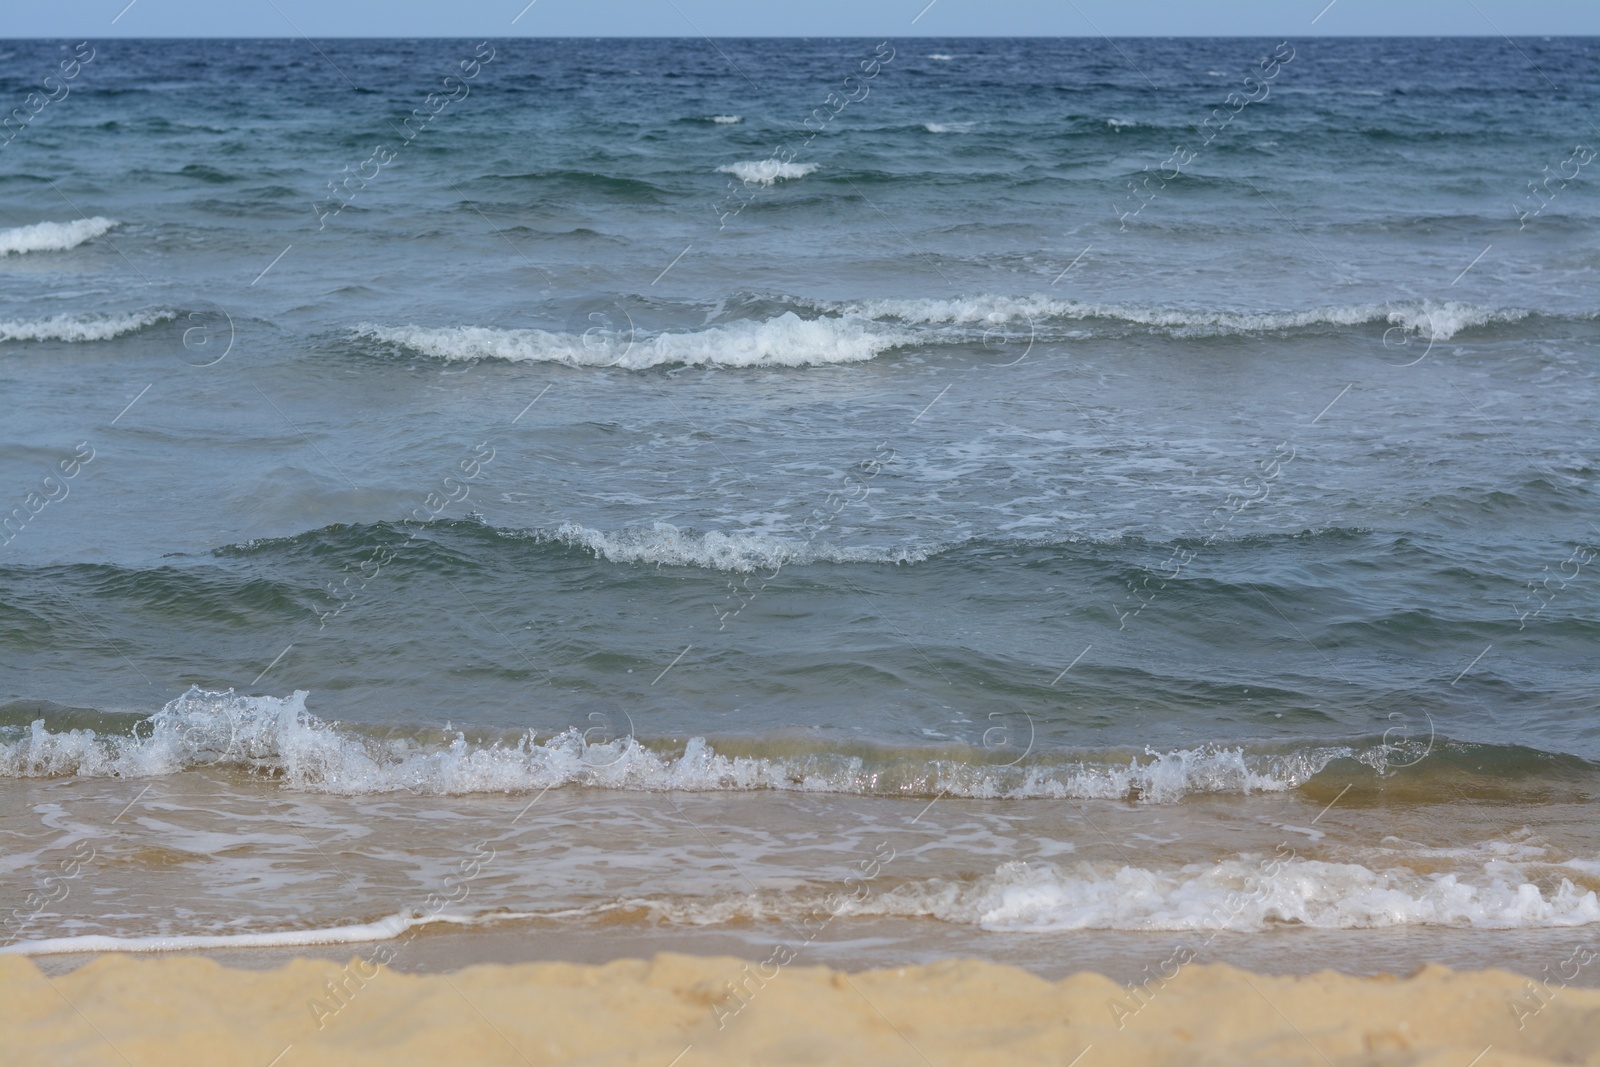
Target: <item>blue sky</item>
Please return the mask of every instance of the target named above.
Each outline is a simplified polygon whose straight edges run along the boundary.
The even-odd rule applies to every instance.
[[[1507,35],[1600,34],[1600,0],[1129,0],[917,0],[533,0],[370,0],[132,0],[5,0],[0,16],[0,37],[231,36],[701,36],[961,36],[965,35],[1132,36]]]

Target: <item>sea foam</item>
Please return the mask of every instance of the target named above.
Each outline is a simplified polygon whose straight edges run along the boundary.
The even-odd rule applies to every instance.
[[[846,917],[926,918],[998,932],[1035,933],[1087,930],[1169,931],[1189,934],[1182,942],[1198,948],[1219,932],[1257,932],[1289,925],[1322,929],[1361,929],[1426,926],[1486,929],[1540,929],[1582,926],[1600,922],[1600,895],[1563,877],[1542,890],[1532,879],[1551,882],[1535,869],[1491,859],[1464,863],[1447,872],[1400,864],[1374,868],[1358,863],[1313,860],[1289,855],[1238,854],[1213,863],[1193,863],[1174,868],[1148,868],[1119,862],[1087,861],[1069,864],[1010,862],[981,877],[960,880],[937,878],[893,882],[886,877],[868,893],[807,890],[734,894],[708,899],[655,897],[617,901],[612,908],[649,912],[654,920],[695,925],[720,925],[751,920],[793,922],[825,913]]]
[[[929,556],[926,550],[850,548],[796,538],[749,532],[722,533],[718,531],[696,532],[659,521],[647,527],[634,527],[611,533],[568,523],[558,529],[554,539],[592,552],[598,557],[614,563],[696,567],[743,573],[814,563],[888,563],[921,562]]]
[[[415,927],[433,923],[461,923],[471,921],[457,917],[411,911],[399,913],[368,923],[306,929],[213,935],[196,934],[123,937],[106,935],[82,935],[23,941],[0,947],[0,954],[35,955],[87,952],[159,952],[235,948],[274,948],[334,944],[349,944],[390,940]]]
[[[1010,863],[974,883],[919,884],[895,889],[855,907],[862,914],[921,915],[1003,931],[1043,931],[1114,929],[1206,932],[1253,931],[1284,925],[1339,929],[1424,925],[1503,929],[1574,926],[1600,922],[1600,897],[1564,878],[1547,893],[1501,863],[1485,863],[1477,874],[1424,872],[1401,866],[1375,870],[1361,864],[1261,856],[1159,870],[1108,863],[1071,865]]]
[[[1600,895],[1563,878],[1544,888],[1529,879],[1538,875],[1522,866],[1491,861],[1442,872],[1397,865],[1375,869],[1361,864],[1248,854],[1163,870],[1102,861],[1070,864],[1010,862],[976,879],[858,882],[851,892],[804,887],[713,896],[627,896],[571,908],[514,911],[497,908],[470,914],[441,914],[412,909],[364,923],[259,932],[141,936],[82,935],[20,941],[0,948],[0,954],[33,955],[86,952],[152,952],[287,947],[384,941],[429,924],[474,926],[553,917],[598,920],[619,912],[644,913],[655,923],[707,927],[763,922],[791,924],[816,921],[816,917],[926,919],[1011,934],[1096,930],[1159,931],[1180,934],[1179,943],[1199,952],[1218,934],[1256,932],[1293,927],[1333,930],[1436,927],[1496,930],[1560,929],[1600,924]]]

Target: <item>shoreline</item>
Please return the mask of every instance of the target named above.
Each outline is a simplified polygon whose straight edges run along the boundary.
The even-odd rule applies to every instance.
[[[1502,970],[1529,978],[1562,979],[1575,987],[1600,987],[1600,963],[1578,967],[1564,962],[1589,951],[1600,958],[1600,933],[1589,927],[1495,930],[1429,927],[1327,930],[1290,925],[1267,931],[1233,932],[1085,930],[1048,933],[966,930],[918,918],[857,918],[838,936],[802,941],[791,926],[769,922],[734,924],[719,929],[671,927],[648,923],[503,924],[487,927],[440,925],[413,929],[400,938],[355,942],[311,942],[275,947],[180,948],[135,952],[122,949],[32,954],[0,950],[0,956],[27,956],[50,978],[71,973],[109,954],[141,959],[198,958],[245,971],[271,970],[302,959],[342,964],[355,957],[407,974],[449,974],[477,965],[569,964],[600,967],[620,960],[669,954],[763,960],[784,944],[794,947],[796,962],[855,972],[934,964],[954,958],[1014,967],[1051,982],[1082,973],[1096,973],[1127,987],[1146,981],[1170,960],[1226,965],[1257,974],[1297,978],[1330,970],[1353,978],[1408,974],[1433,963],[1459,971]]]
[[[1181,964],[1139,991],[1088,971],[1050,982],[1020,968],[970,959],[852,973],[793,961],[665,953],[595,966],[560,962],[476,965],[448,974],[413,975],[364,964],[300,958],[270,970],[242,970],[190,955],[146,958],[109,954],[50,979],[27,957],[0,956],[0,1020],[18,1064],[187,1062],[229,1065],[503,1063],[694,1064],[808,1062],[894,1064],[1083,1064],[1416,1063],[1483,1066],[1600,1062],[1600,990],[1551,983],[1540,989],[1526,977],[1501,970],[1457,971],[1431,964],[1408,976],[1355,977],[1326,971],[1298,977],[1265,976],[1223,964]]]

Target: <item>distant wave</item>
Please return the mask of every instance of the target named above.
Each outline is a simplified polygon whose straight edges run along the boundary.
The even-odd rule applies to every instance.
[[[556,362],[573,366],[610,367],[641,370],[669,364],[738,367],[802,367],[869,360],[885,350],[911,342],[903,332],[871,328],[870,324],[842,317],[805,319],[788,312],[766,321],[742,320],[698,331],[629,337],[614,333],[577,335],[532,329],[500,329],[467,326],[434,328],[411,325],[392,327],[364,324],[356,328],[356,335],[404,347],[430,357],[452,361],[496,359],[518,362]]]
[[[798,179],[817,171],[821,165],[814,163],[784,163],[769,159],[757,161],[744,161],[719,166],[716,171],[733,175],[748,184],[773,185],[776,181]]]
[[[558,169],[547,171],[485,174],[475,182],[506,186],[518,190],[514,195],[528,195],[521,187],[531,184],[538,188],[537,196],[600,196],[635,203],[660,203],[667,194],[662,187],[632,174],[614,174],[585,170]],[[471,213],[471,202],[464,202],[458,205],[459,210]]]
[[[774,748],[769,755],[723,756],[701,736],[661,751],[630,737],[592,744],[575,727],[539,742],[531,731],[512,738],[472,742],[460,734],[446,744],[386,736],[380,739],[322,720],[307,710],[305,690],[284,698],[204,691],[196,686],[126,734],[106,734],[89,729],[49,730],[42,719],[0,735],[0,777],[157,777],[199,766],[230,765],[279,778],[290,788],[349,796],[404,791],[440,795],[533,791],[566,785],[638,790],[740,791],[767,790],[876,795],[992,798],[1115,799],[1165,804],[1193,794],[1282,792],[1302,785],[1336,760],[1357,760],[1379,770],[1402,746],[1312,745],[1280,752],[1216,746],[1075,758],[1065,753],[1014,764],[987,763],[978,749],[938,752],[889,750],[866,754]]]
[[[1467,303],[1418,300],[1352,305],[1328,305],[1311,309],[1247,311],[1173,308],[1147,305],[1087,303],[1040,296],[981,295],[969,297],[863,301],[820,305],[842,315],[923,324],[986,324],[1024,322],[1107,320],[1170,330],[1185,336],[1227,335],[1287,331],[1322,326],[1344,327],[1384,323],[1439,340],[1448,340],[1463,330],[1495,323],[1517,322],[1534,313],[1525,309],[1484,307]]]
[[[715,115],[710,117],[710,121],[716,124],[726,125],[737,124],[742,121],[742,117],[737,115]]]
[[[66,251],[108,232],[121,223],[99,216],[67,222],[44,222],[17,228],[0,230],[0,256],[43,251]]]
[[[62,341],[71,342],[104,341],[176,318],[178,313],[168,310],[118,314],[112,313],[79,315],[59,314],[48,318],[32,320],[0,320],[0,341]]]
[[[1178,545],[1199,545],[1200,538],[1149,540],[1116,534],[1097,538],[1074,533],[969,537],[910,545],[842,545],[807,537],[805,522],[777,530],[701,530],[659,521],[607,531],[569,522],[554,527],[502,528],[471,520],[438,520],[428,524],[427,552],[447,552],[452,560],[468,565],[521,546],[588,552],[610,563],[697,567],[741,573],[812,564],[917,564],[939,560],[960,569],[979,567],[994,553],[1036,550],[1044,554],[1103,560],[1109,574],[1120,575],[1151,553]],[[222,557],[301,552],[359,553],[404,540],[413,532],[394,523],[341,524],[283,537],[259,539],[214,549]],[[1370,532],[1354,528],[1326,528],[1315,531],[1216,538],[1219,552],[1235,545],[1249,550],[1282,542],[1321,542],[1334,546],[1355,541],[1371,545]],[[169,567],[148,571],[120,572],[140,575],[140,589],[162,590]]]
[[[927,132],[936,134],[945,133],[963,133],[970,132],[976,124],[971,122],[941,123],[926,123],[922,126]]]
[[[641,370],[669,364],[735,367],[802,367],[866,361],[893,349],[910,346],[988,343],[992,331],[1002,326],[1009,341],[1017,340],[1019,330],[1040,341],[1080,339],[1096,329],[1153,329],[1179,338],[1257,335],[1380,326],[1426,340],[1447,341],[1470,329],[1517,322],[1542,314],[1528,309],[1487,307],[1463,302],[1420,300],[1326,306],[1297,310],[1219,310],[1063,300],[1036,294],[841,301],[761,297],[768,315],[787,304],[790,309],[768,318],[735,319],[699,330],[650,334],[595,331],[580,335],[541,330],[469,326],[359,325],[355,335],[448,361],[493,359]]]

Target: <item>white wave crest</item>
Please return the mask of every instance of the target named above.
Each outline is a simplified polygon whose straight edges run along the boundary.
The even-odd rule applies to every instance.
[[[616,563],[698,567],[744,573],[819,562],[840,563],[853,562],[884,563],[920,562],[927,558],[927,551],[903,549],[885,551],[868,548],[846,548],[760,533],[739,532],[727,534],[716,531],[700,533],[659,521],[648,527],[636,527],[610,534],[572,523],[563,524],[556,532],[555,539],[594,552],[597,557]]]
[[[936,134],[947,133],[963,133],[970,132],[976,125],[972,122],[959,122],[955,123],[926,123],[922,125],[927,132]]]
[[[742,121],[742,117],[737,115],[715,115],[710,117],[710,121],[716,124],[726,125],[737,124]]]
[[[719,166],[716,171],[733,175],[748,184],[773,185],[776,181],[802,178],[818,170],[820,165],[816,163],[786,163],[771,159],[756,161],[743,161]]]
[[[1410,301],[1357,305],[1333,305],[1301,310],[1271,311],[1219,311],[1122,304],[1084,303],[1041,296],[984,295],[944,299],[880,300],[827,305],[843,314],[921,324],[985,324],[1026,321],[1104,319],[1171,330],[1183,336],[1228,335],[1291,330],[1320,326],[1353,326],[1384,323],[1437,340],[1447,340],[1464,330],[1494,323],[1517,322],[1531,313],[1525,309],[1484,307],[1461,302]]]
[[[99,216],[67,222],[44,222],[16,228],[0,230],[0,256],[43,251],[66,251],[107,232],[121,223]]]
[[[122,314],[92,314],[82,315],[60,314],[45,319],[29,320],[0,320],[0,342],[13,341],[59,341],[74,342],[105,341],[177,317],[176,312],[164,310]]]
[[[1081,762],[1006,766],[910,753],[876,758],[828,752],[774,757],[721,755],[703,738],[691,738],[678,756],[659,752],[630,737],[594,744],[574,727],[540,742],[530,731],[512,740],[476,745],[458,733],[447,745],[400,739],[377,740],[328,723],[307,711],[305,690],[284,698],[192,689],[163,708],[131,735],[102,735],[90,730],[49,731],[39,719],[15,740],[0,742],[0,777],[154,777],[204,765],[230,765],[272,774],[290,788],[347,795],[404,791],[438,795],[533,791],[566,785],[649,791],[724,791],[771,790],[853,794],[946,795],[978,798],[1110,798],[1169,804],[1194,793],[1251,793],[1292,789],[1351,749],[1333,746],[1271,757],[1212,747]]]
[[[765,321],[743,320],[698,331],[633,337],[615,331],[568,334],[532,329],[500,329],[467,326],[438,328],[415,326],[388,327],[366,324],[356,327],[356,335],[404,346],[427,356],[452,361],[498,359],[516,362],[558,362],[573,366],[608,367],[641,370],[669,364],[738,367],[782,366],[795,367],[864,361],[911,340],[906,334],[859,321],[830,317],[804,320],[791,311]]]
[[[594,330],[581,334],[469,326],[446,327],[359,325],[355,336],[406,347],[429,357],[453,361],[492,359],[642,370],[670,364],[734,367],[800,367],[865,361],[899,346],[972,342],[971,331],[913,331],[907,327],[938,326],[1031,328],[1096,320],[1162,330],[1179,337],[1243,335],[1329,327],[1384,325],[1431,340],[1448,340],[1467,329],[1522,320],[1532,312],[1513,308],[1490,308],[1458,302],[1417,301],[1323,307],[1288,311],[1215,311],[1120,304],[1085,303],[1042,296],[979,295],[970,297],[855,301],[801,301],[820,315],[802,319],[793,310],[767,320],[738,320],[696,331],[657,333]],[[0,323],[0,339],[68,332],[72,319],[42,323]]]

